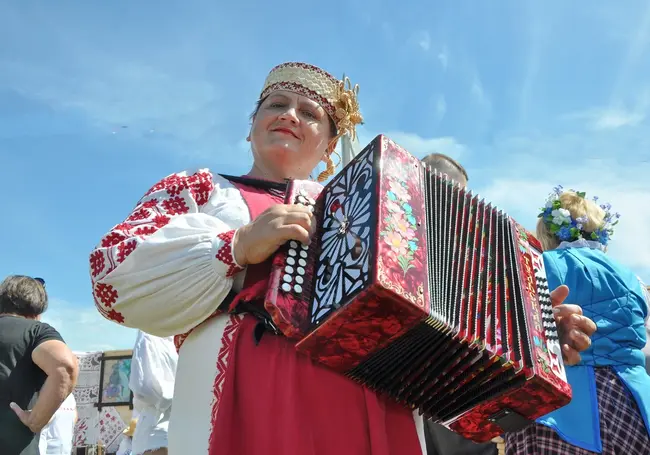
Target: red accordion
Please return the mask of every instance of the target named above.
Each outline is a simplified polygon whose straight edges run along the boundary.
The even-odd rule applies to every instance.
[[[295,340],[297,349],[323,364],[380,393],[384,394],[473,441],[484,442],[507,431],[516,431],[541,416],[569,403],[572,391],[567,381],[538,241],[504,212],[427,167],[385,136],[378,136],[324,188],[307,181],[290,181],[286,202],[312,205],[319,227],[309,247],[291,241],[275,253],[265,307],[277,327],[287,336]]]

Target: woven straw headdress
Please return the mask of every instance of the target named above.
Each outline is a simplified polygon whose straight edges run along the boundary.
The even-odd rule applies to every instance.
[[[337,135],[331,140],[329,149],[334,153],[334,148],[339,138],[347,136],[343,141],[343,148],[351,147],[351,143],[356,140],[356,125],[362,124],[363,119],[359,109],[358,97],[359,85],[353,86],[347,77],[339,80],[323,70],[310,64],[295,62],[287,62],[279,65],[272,69],[267,78],[260,96],[260,101],[276,90],[290,91],[306,97],[318,103],[334,121],[338,131]],[[327,169],[318,176],[318,180],[322,181],[334,174],[334,165],[329,158]],[[343,150],[344,156],[353,156],[354,152]]]

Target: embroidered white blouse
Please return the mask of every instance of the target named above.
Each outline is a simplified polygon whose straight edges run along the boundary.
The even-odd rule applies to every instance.
[[[244,277],[233,258],[231,241],[236,229],[250,222],[249,211],[238,189],[224,178],[204,168],[171,175],[154,186],[141,200],[128,218],[113,228],[101,241],[90,257],[91,275],[96,306],[105,317],[126,326],[137,328],[158,336],[168,336],[186,333],[211,316],[232,288],[241,289]]]

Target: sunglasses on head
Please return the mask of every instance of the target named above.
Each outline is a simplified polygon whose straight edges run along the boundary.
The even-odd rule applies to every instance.
[[[33,279],[40,283],[44,288],[45,286],[45,280],[42,278],[38,277],[34,277]]]

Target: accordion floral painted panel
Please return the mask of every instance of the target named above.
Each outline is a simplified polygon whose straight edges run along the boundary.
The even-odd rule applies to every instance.
[[[521,273],[524,279],[524,294],[527,300],[526,306],[532,310],[526,313],[533,342],[533,358],[535,365],[535,373],[539,375],[560,390],[564,390],[567,380],[557,330],[552,312],[550,293],[547,284],[543,261],[538,241],[520,225],[514,223],[515,232],[519,246],[519,262]]]
[[[381,285],[428,312],[429,301],[424,284],[427,283],[426,266],[426,226],[423,190],[421,182],[421,166],[419,161],[387,137],[381,136],[381,155],[378,191],[378,203],[379,207],[378,220],[379,241],[377,248],[377,280]]]
[[[535,334],[534,342],[537,355],[537,360],[542,375],[558,389],[563,389],[567,381],[567,377],[559,340],[559,336],[552,309],[550,293],[542,256],[542,249],[537,240],[531,235],[527,233],[527,238],[531,246],[530,255],[532,268],[536,278],[536,289],[540,310],[542,327],[539,333]]]
[[[429,303],[426,286],[427,280],[426,257],[426,226],[420,162],[414,157],[385,136],[378,136],[359,155],[356,161],[359,165],[372,163],[372,168],[366,168],[368,181],[374,182],[374,193],[370,210],[375,213],[376,237],[368,239],[372,252],[366,259],[375,270],[373,281],[360,280],[355,284],[365,290],[346,305],[328,313],[322,324],[296,345],[299,350],[308,353],[318,361],[338,371],[346,371],[353,368],[366,358],[415,325],[428,315]],[[352,175],[344,181],[348,189],[339,193],[348,194],[359,193],[354,171],[346,170]],[[324,212],[328,212],[330,206],[329,199],[335,199],[336,186],[328,186],[324,192]],[[326,259],[321,256],[319,263]]]
[[[297,350],[310,356],[315,360],[341,373],[347,372],[356,366],[363,360],[414,326],[422,319],[422,314],[416,306],[407,306],[388,291],[380,287],[375,287],[361,293],[348,305],[338,310],[336,317],[330,318],[296,345]]]
[[[476,442],[486,442],[497,436],[503,434],[503,430],[497,425],[489,420],[492,416],[504,409],[509,409],[527,417],[532,421],[569,403],[571,396],[571,390],[569,385],[564,382],[559,390],[550,390],[547,385],[536,376],[522,387],[504,393],[473,408],[465,414],[458,417],[448,427],[453,431]]]

